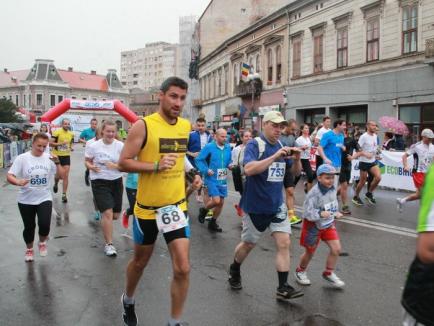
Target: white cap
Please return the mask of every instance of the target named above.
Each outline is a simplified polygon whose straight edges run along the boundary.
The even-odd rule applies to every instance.
[[[279,123],[287,124],[287,122],[281,113],[277,111],[270,111],[266,113],[263,118],[263,122],[264,122],[270,121],[274,123],[281,124]]]
[[[424,129],[421,134],[422,137],[426,137],[432,139],[434,138],[434,134],[432,130],[428,128],[426,129]]]

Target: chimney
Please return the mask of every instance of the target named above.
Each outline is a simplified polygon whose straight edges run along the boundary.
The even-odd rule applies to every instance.
[[[8,69],[6,68],[4,68],[4,72],[7,73],[8,73]]]
[[[71,72],[73,71],[73,67],[68,67],[68,71]]]
[[[91,75],[96,75],[96,71],[95,70],[91,70]]]

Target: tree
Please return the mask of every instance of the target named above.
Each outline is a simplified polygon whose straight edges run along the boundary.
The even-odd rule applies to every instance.
[[[0,99],[0,122],[3,123],[15,122],[19,122],[21,121],[20,117],[16,114],[18,109],[17,108],[15,104],[11,101],[3,98],[4,99]]]

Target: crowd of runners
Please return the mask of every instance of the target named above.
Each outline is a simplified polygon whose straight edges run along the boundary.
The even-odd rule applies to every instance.
[[[239,216],[242,226],[239,243],[234,250],[234,257],[228,257],[229,284],[232,290],[242,290],[242,265],[267,229],[275,241],[275,267],[277,275],[276,299],[286,301],[303,296],[303,290],[289,285],[291,225],[302,222],[300,244],[305,250],[295,264],[294,273],[296,282],[301,286],[308,286],[317,279],[308,274],[308,267],[320,242],[324,242],[329,248],[321,277],[332,287],[343,288],[346,284],[334,273],[342,246],[334,220],[350,214],[349,185],[351,181],[355,184],[352,203],[359,206],[376,204],[375,191],[381,180],[380,167],[381,149],[387,149],[388,141],[381,145],[378,134],[379,129],[375,121],[368,121],[364,134],[345,121],[326,117],[314,130],[307,124],[299,126],[295,120],[286,120],[280,112],[272,111],[265,114],[262,120],[261,133],[253,130],[237,130],[237,144],[232,147],[227,140],[231,137],[226,129],[208,130],[204,118],[199,118],[193,123],[180,117],[188,89],[187,82],[172,76],[161,84],[159,99],[159,111],[133,123],[125,141],[120,140],[115,122],[105,121],[99,126],[96,119],[91,120],[91,126],[80,134],[80,142],[86,147],[83,162],[86,168],[84,184],[91,187],[96,220],[101,220],[105,255],[113,257],[117,255],[113,240],[113,223],[120,217],[124,228],[132,227],[134,253],[126,269],[126,285],[121,297],[125,325],[138,325],[138,320],[135,312],[136,288],[151,257],[158,234],[163,233],[172,260],[173,274],[170,292],[171,308],[167,326],[182,325],[181,318],[189,287],[190,260],[189,256],[191,216],[196,216],[200,225],[207,221],[209,232],[224,232],[218,223],[228,194],[228,178],[232,175],[234,186],[242,197],[232,213]],[[45,125],[33,138],[31,151],[17,156],[7,175],[9,183],[19,186],[18,207],[24,224],[25,262],[32,262],[35,256],[33,246],[37,223],[39,256],[46,257],[52,210],[52,196],[62,189],[61,200],[66,205],[74,135],[69,129],[70,122],[64,118],[61,127],[51,134]],[[434,171],[431,166],[434,158],[433,131],[425,128],[421,134],[421,141],[411,146],[402,156],[404,170],[411,171],[417,193],[396,200],[398,210],[402,212],[405,202],[422,198],[419,226],[420,239],[416,258],[411,267],[402,302],[406,312],[405,325],[432,324],[434,317],[426,302],[433,302],[434,226]],[[305,196],[302,217],[295,214],[295,186],[303,179]],[[192,192],[199,206],[199,211],[188,211],[189,196]],[[357,158],[360,178],[351,180],[351,164]],[[123,211],[124,176],[129,208]],[[412,155],[415,166],[409,166],[408,159]],[[432,292],[422,291],[428,283]],[[313,154],[316,162],[312,164]]]

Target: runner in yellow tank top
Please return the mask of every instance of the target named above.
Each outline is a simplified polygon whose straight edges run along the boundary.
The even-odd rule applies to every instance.
[[[168,325],[172,326],[179,324],[188,290],[190,265],[189,260],[189,236],[190,230],[186,216],[184,160],[190,129],[190,123],[186,120],[179,117],[187,95],[188,86],[185,81],[176,77],[171,77],[164,81],[161,87],[159,96],[160,104],[158,112],[136,122],[131,129],[123,149],[119,162],[120,167],[123,171],[140,173],[139,178],[133,224],[134,245],[134,255],[127,268],[127,280],[125,292],[122,296],[123,308],[123,320],[126,325],[137,325],[137,319],[134,308],[134,293],[143,271],[147,264],[152,254],[155,241],[159,232],[163,233],[171,255],[174,275],[171,285],[171,314]]]

